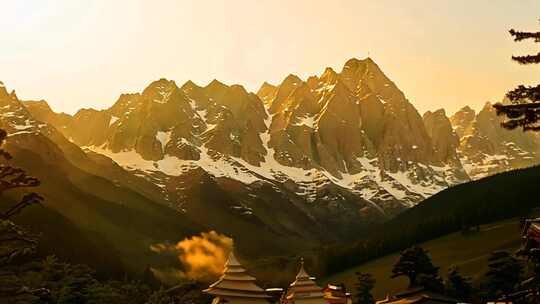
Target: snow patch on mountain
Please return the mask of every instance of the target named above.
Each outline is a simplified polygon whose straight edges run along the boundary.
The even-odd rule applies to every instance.
[[[162,150],[164,151],[167,144],[171,139],[172,131],[158,131],[156,135],[156,140],[160,142],[161,144]]]
[[[317,118],[315,115],[309,116],[311,115],[306,115],[302,117],[299,117],[298,119],[299,121],[292,125],[299,126],[306,126],[313,129],[315,128],[315,124],[317,123]]]
[[[166,155],[159,161],[144,160],[140,154],[133,150],[119,152],[115,153],[105,147],[88,146],[83,148],[87,150],[102,154],[112,159],[118,164],[126,169],[133,171],[141,171],[150,174],[160,172],[170,176],[179,176],[193,169],[200,167],[213,176],[218,177],[227,177],[237,180],[246,184],[250,184],[260,179],[244,168],[235,164],[235,162],[227,157],[220,155],[211,156],[212,153],[205,147],[200,147],[201,157],[199,161],[187,160],[183,160],[171,155]]]
[[[169,155],[164,155],[163,159],[157,161],[145,160],[134,150],[113,153],[105,145],[101,147],[89,146],[85,148],[109,157],[128,170],[143,172],[150,175],[160,172],[170,176],[180,176],[196,168],[201,168],[211,175],[217,177],[227,177],[241,182],[247,185],[263,180],[271,182],[284,183],[291,180],[296,186],[295,193],[309,201],[315,201],[320,190],[329,184],[333,184],[357,195],[373,205],[380,212],[385,213],[377,202],[392,200],[396,200],[408,206],[414,205],[418,200],[434,194],[447,186],[444,174],[448,168],[424,167],[439,175],[440,183],[436,183],[432,180],[422,181],[413,181],[415,174],[414,170],[387,173],[381,170],[377,158],[358,157],[357,161],[361,164],[361,169],[354,173],[346,172],[340,172],[337,176],[320,167],[308,169],[283,165],[275,159],[276,150],[270,146],[270,127],[273,117],[265,107],[266,115],[264,122],[267,130],[258,134],[266,153],[263,160],[257,165],[251,164],[242,158],[224,155],[205,146],[205,144],[196,145],[182,137],[179,144],[193,146],[199,153],[200,160],[185,160]],[[164,148],[171,139],[172,131],[157,131],[156,138]],[[311,125],[315,123],[315,117],[306,117]],[[206,133],[217,125],[207,124]],[[191,104],[194,109],[196,104]]]
[[[117,117],[113,115],[112,114],[109,122],[109,126],[113,125],[115,122],[119,120],[119,117]]]
[[[163,85],[160,85],[156,87],[159,97],[154,99],[153,101],[156,103],[163,104],[167,103],[171,94],[172,94],[173,90]]]

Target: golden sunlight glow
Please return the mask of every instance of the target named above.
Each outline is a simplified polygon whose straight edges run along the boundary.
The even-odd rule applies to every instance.
[[[415,105],[421,111],[445,107],[450,113],[467,104],[479,109],[487,100],[498,101],[508,89],[519,83],[538,81],[540,67],[522,67],[509,61],[512,54],[525,53],[535,49],[526,43],[514,43],[506,31],[511,28],[537,30],[540,1],[459,0],[443,1],[338,0],[334,1],[310,0],[287,1],[217,0],[154,1],[146,0],[91,1],[75,0],[23,0],[19,1],[2,1],[0,13],[0,52],[1,80],[25,99],[47,99],[55,110],[73,112],[82,107],[109,107],[121,92],[141,91],[150,81],[163,77],[175,80],[179,85],[190,78],[202,86],[216,77],[226,83],[239,83],[254,91],[264,81],[279,83],[289,72],[304,77],[322,72],[327,65],[339,70],[344,62],[351,57],[372,57]]]

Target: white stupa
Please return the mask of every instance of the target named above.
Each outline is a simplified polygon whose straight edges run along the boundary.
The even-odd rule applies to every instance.
[[[215,296],[213,304],[225,303],[236,304],[268,304],[271,297],[261,288],[255,284],[255,278],[247,274],[246,271],[236,258],[232,252],[231,252],[223,273],[219,280],[212,284],[204,292]]]
[[[327,302],[324,298],[324,294],[322,288],[317,285],[313,278],[308,275],[304,268],[304,263],[302,258],[300,269],[296,277],[295,281],[291,283],[286,298],[287,304],[327,304]]]

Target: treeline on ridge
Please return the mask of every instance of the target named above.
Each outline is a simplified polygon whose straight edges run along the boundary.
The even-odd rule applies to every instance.
[[[375,258],[383,256],[406,248],[453,232],[477,229],[480,225],[508,218],[528,215],[532,210],[540,206],[540,200],[531,199],[537,196],[537,184],[531,181],[540,180],[540,166],[510,171],[447,189],[427,199],[418,205],[405,211],[390,221],[372,228],[369,233],[360,240],[349,245],[329,245],[318,250],[317,257],[320,274],[325,276],[343,271]]]

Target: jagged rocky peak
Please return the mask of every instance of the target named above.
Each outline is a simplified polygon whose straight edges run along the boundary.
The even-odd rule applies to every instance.
[[[450,121],[446,114],[444,109],[438,109],[433,112],[429,111],[425,112],[422,118],[426,127],[426,130],[431,138],[434,138],[438,133],[439,129],[444,130],[446,133],[449,129],[451,133],[453,133]]]
[[[246,110],[246,107],[252,106],[261,108],[257,111],[258,113],[262,109],[264,113],[264,107],[262,101],[255,94],[248,92],[241,84],[226,85],[216,80],[211,81],[204,89],[205,94],[212,100],[213,107],[220,106],[218,107],[227,108],[235,116],[246,115],[250,113],[241,113],[241,111]]]
[[[0,98],[2,98],[2,99],[8,96],[8,93],[6,88],[3,82],[0,81]]]
[[[0,103],[2,103],[6,105],[12,103],[19,103],[19,101],[16,93],[15,90],[11,90],[11,92],[9,93],[5,86],[0,86]]]
[[[195,83],[191,80],[187,80],[181,87],[181,89],[184,91],[190,91],[195,89],[199,89],[203,88],[201,87]]]
[[[385,169],[391,172],[395,172],[409,169],[416,166],[417,163],[426,164],[432,164],[435,160],[433,156],[433,145],[424,125],[422,118],[416,109],[405,97],[402,92],[393,85],[380,70],[369,67],[366,71],[366,75],[360,79],[360,84],[368,85],[366,90],[371,93],[366,96],[374,95],[384,106],[382,114],[377,115],[372,118],[369,116],[364,116],[366,125],[370,125],[371,134],[370,136],[377,145],[377,151],[382,162],[381,166]],[[381,107],[378,103],[372,101],[372,108]],[[379,131],[373,135],[373,130]],[[380,77],[375,75],[380,73]],[[377,122],[372,120],[377,118]]]
[[[238,84],[234,84],[229,87],[232,95],[231,97],[232,99],[237,98],[242,98],[250,94],[247,91],[242,85]]]
[[[5,87],[0,87],[0,105],[7,105],[13,102],[13,100],[16,100],[17,98],[13,90],[12,93],[8,93],[8,92]]]
[[[426,130],[431,139],[433,144],[435,160],[442,163],[455,162],[459,162],[456,150],[459,145],[459,138],[453,129],[450,121],[446,114],[444,109],[439,109],[433,112],[428,111],[423,115],[423,119]]]
[[[0,105],[4,105],[6,107],[11,104],[19,104],[19,101],[16,94],[14,90],[12,90],[9,94],[7,88],[2,84],[0,87]]]
[[[154,97],[157,102],[162,102],[166,99],[164,98],[173,91],[178,89],[176,83],[172,80],[168,80],[162,77],[161,79],[154,81],[148,86],[143,90],[142,95],[146,97]]]
[[[262,101],[254,94],[247,92],[243,86],[237,84],[229,86],[214,80],[204,87],[200,87],[192,82],[186,82],[180,90],[170,81],[160,80],[151,84],[138,99],[136,95],[133,101],[128,95],[121,101],[130,115],[116,117],[112,130],[104,132],[111,134],[108,147],[117,147],[114,152],[121,146],[121,150],[135,149],[146,160],[160,160],[170,156],[188,160],[200,160],[203,146],[215,157],[217,152],[228,156],[239,157],[252,164],[259,164],[265,152],[258,134],[266,130],[265,120],[266,114]],[[156,92],[165,92],[163,101],[153,105],[151,104]],[[121,144],[115,144],[121,138]]]
[[[336,83],[337,82],[339,78],[339,74],[334,71],[331,67],[327,67],[324,71],[319,78],[319,80],[327,85],[331,85]]]
[[[5,87],[1,85],[0,90],[0,127],[8,132],[8,136],[35,134],[39,133],[41,129],[45,132],[50,132],[46,125],[36,120],[18,98],[14,90],[8,94]]]
[[[112,115],[121,116],[129,112],[139,105],[140,105],[141,101],[141,93],[122,93],[117,100],[109,109]]]
[[[364,58],[366,59],[361,59],[355,58],[353,57],[345,62],[344,67],[343,65],[342,73],[346,70],[356,71],[365,70],[370,66],[376,66],[375,62],[369,57]]]
[[[35,119],[41,121],[50,123],[52,125],[61,132],[64,133],[64,130],[68,128],[72,122],[74,116],[64,113],[55,113],[45,100],[36,100],[38,101],[30,100],[26,100],[22,102],[24,105]]]
[[[465,107],[452,116],[452,123],[454,128],[460,137],[460,144],[458,150],[463,165],[472,179],[477,179],[500,172],[533,165],[537,164],[540,160],[540,141],[538,135],[534,133],[521,132],[520,130],[507,130],[501,127],[502,118],[497,116],[492,104],[488,102],[484,106],[477,114],[469,107]]]
[[[254,116],[265,116],[265,112],[263,103],[256,94],[248,92],[242,85],[236,84],[228,86],[216,81],[214,81],[205,88],[205,94],[211,98],[212,100],[210,107],[211,112],[220,112],[225,110],[231,114],[234,119],[241,119]],[[262,127],[258,125],[257,127]]]
[[[490,102],[486,102],[482,108],[478,113],[475,118],[474,124],[476,128],[480,131],[486,131],[486,128],[490,128],[490,129],[496,125],[498,130],[504,130],[498,125],[501,120],[497,119],[495,110]]]
[[[463,124],[482,127],[491,121],[491,116],[479,120],[472,110],[472,119],[465,109],[449,119],[442,110],[420,114],[397,87],[370,58],[362,59],[353,58],[347,61],[339,74],[329,67],[318,76],[311,76],[304,81],[291,73],[279,85],[263,84],[255,95],[240,85],[230,85],[214,80],[205,86],[198,86],[190,80],[178,88],[173,81],[162,79],[153,82],[140,93],[122,95],[112,107],[103,111],[81,110],[70,123],[65,135],[78,144],[108,155],[129,170],[134,170],[151,180],[158,179],[162,187],[168,178],[181,178],[188,181],[195,170],[202,170],[212,177],[231,179],[249,186],[258,183],[270,183],[279,188],[283,187],[311,203],[322,197],[336,197],[337,193],[344,193],[360,201],[369,200],[377,212],[410,206],[446,187],[469,180],[459,161],[472,156],[468,151],[477,150],[481,153],[492,153],[489,147],[468,142],[471,149],[466,149],[451,125],[460,115],[465,117]],[[167,190],[172,197],[180,197],[176,190]],[[473,138],[485,140],[484,132]],[[518,139],[506,140],[518,143]]]
[[[268,103],[270,113],[273,114],[277,112],[285,109],[283,103],[295,88],[301,85],[303,82],[297,75],[289,74],[282,82],[278,87],[273,100]]]
[[[206,92],[204,87],[200,86],[196,84],[193,81],[189,80],[181,86],[181,90],[187,95],[190,100],[191,105],[198,110],[206,109],[211,102],[211,99]]]
[[[144,90],[141,95],[142,104],[140,109],[136,109],[144,112],[140,114],[159,120],[157,122],[158,124],[162,118],[167,121],[167,123],[158,125],[158,128],[167,128],[171,126],[172,120],[183,118],[192,118],[194,114],[189,99],[184,92],[178,87],[174,81],[165,79],[161,79],[153,82],[146,88]],[[181,115],[178,117],[174,117],[177,115]]]
[[[372,181],[378,178],[386,179],[392,174],[405,174],[412,184],[420,183],[431,184],[432,189],[459,182],[467,178],[455,157],[455,153],[441,156],[435,155],[435,149],[425,127],[421,116],[414,107],[371,59],[350,59],[339,74],[329,67],[318,77],[310,77],[305,83],[293,75],[289,75],[278,88],[273,100],[268,102],[272,116],[270,146],[276,150],[275,157],[282,165],[307,169],[319,168],[338,178],[363,172],[368,168],[376,168],[381,171],[369,177]],[[458,167],[455,171],[438,172],[429,165],[442,166],[451,161]],[[359,178],[356,184],[367,182]],[[436,179],[445,180],[440,184]],[[426,194],[420,194],[417,199]]]
[[[228,86],[221,82],[216,79],[213,79],[208,85],[204,87],[206,94],[211,97],[214,98],[218,98],[222,96],[227,90]]]
[[[340,73],[340,74],[348,85],[358,81],[360,78],[364,77],[367,71],[371,69],[378,69],[378,66],[369,58],[363,59],[352,58],[346,61]],[[353,87],[349,86],[351,88],[355,88]]]
[[[408,103],[403,103],[401,108],[394,104],[386,104],[383,118],[383,131],[377,149],[381,159],[383,160],[383,167],[391,172],[395,172],[408,169],[418,163],[431,164],[433,161],[433,147],[430,139],[427,133],[421,117],[418,113],[415,108]]]
[[[534,149],[538,149],[538,137],[536,133],[528,134],[519,130],[508,130],[501,127],[501,124],[504,118],[496,115],[496,111],[491,102],[487,102],[477,116],[476,121],[475,128],[485,136],[491,139],[494,143],[498,142],[508,147],[508,143],[512,143],[526,150],[533,151]]]
[[[286,110],[288,112],[296,112],[297,115],[314,115],[318,113],[321,109],[318,104],[317,100],[312,90],[307,83],[303,82],[293,90],[289,96],[284,104],[285,108],[282,110]]]
[[[23,101],[26,107],[36,107],[42,109],[42,110],[50,113],[54,113],[54,112],[49,105],[46,100],[40,99],[42,100],[25,100]]]
[[[105,143],[106,137],[102,130],[105,130],[111,120],[109,115],[106,111],[91,109],[81,109],[70,119],[65,127],[60,127],[54,124],[54,122],[49,120],[48,122],[52,124],[64,134],[69,139],[80,146],[99,146]]]
[[[127,170],[146,179],[161,189],[168,203],[177,210],[187,209],[200,198],[190,190],[200,184],[200,174],[213,183],[227,185],[223,194],[237,197],[239,192],[245,193],[249,199],[264,197],[265,187],[277,192],[271,203],[291,200],[302,205],[305,215],[322,223],[329,218],[358,222],[357,214],[391,214],[413,205],[447,187],[469,180],[462,164],[474,179],[494,172],[492,168],[510,168],[539,161],[533,149],[535,141],[530,134],[509,132],[500,128],[498,119],[489,105],[477,115],[469,108],[464,108],[449,119],[442,109],[421,115],[397,87],[370,58],[352,59],[346,62],[340,73],[328,68],[318,76],[313,76],[304,81],[295,75],[287,75],[279,85],[264,83],[255,95],[239,85],[227,85],[215,80],[202,87],[188,80],[179,89],[173,81],[162,79],[152,82],[140,93],[124,94],[107,110],[84,109],[61,120],[44,104],[30,102],[25,105],[33,115],[53,125],[76,144],[110,157]],[[25,107],[17,105],[19,111],[0,105],[0,127],[10,124],[13,132],[31,131],[29,125],[41,125],[25,113]],[[0,86],[0,103],[14,99]],[[463,133],[456,128],[457,123],[463,126]]]
[[[476,112],[471,108],[469,106],[465,106],[459,110],[453,115],[449,118],[456,133],[460,138],[464,136],[467,131],[470,127],[476,116]]]
[[[320,81],[318,77],[314,75],[313,76],[309,76],[307,80],[306,81],[307,85],[313,90],[316,90],[318,88]]]
[[[303,82],[298,76],[293,74],[290,74],[286,76],[280,85],[281,86],[297,86]]]
[[[371,92],[375,94],[379,98],[385,102],[393,103],[394,102],[400,103],[406,101],[406,99],[404,95],[391,80],[387,77],[377,64],[369,57],[365,59],[361,60],[354,58],[351,59],[346,62],[340,74],[343,81],[351,91],[356,91],[359,96],[365,95]]]
[[[487,102],[481,110],[477,114],[471,122],[463,134],[464,139],[468,136],[480,136],[484,137],[495,144],[497,140],[505,141],[503,140],[509,137],[514,132],[503,129],[500,125],[501,119],[497,116],[494,108],[493,108],[491,103]]]
[[[261,86],[257,92],[257,95],[264,103],[266,106],[273,98],[277,91],[277,86],[275,86],[265,81]]]

